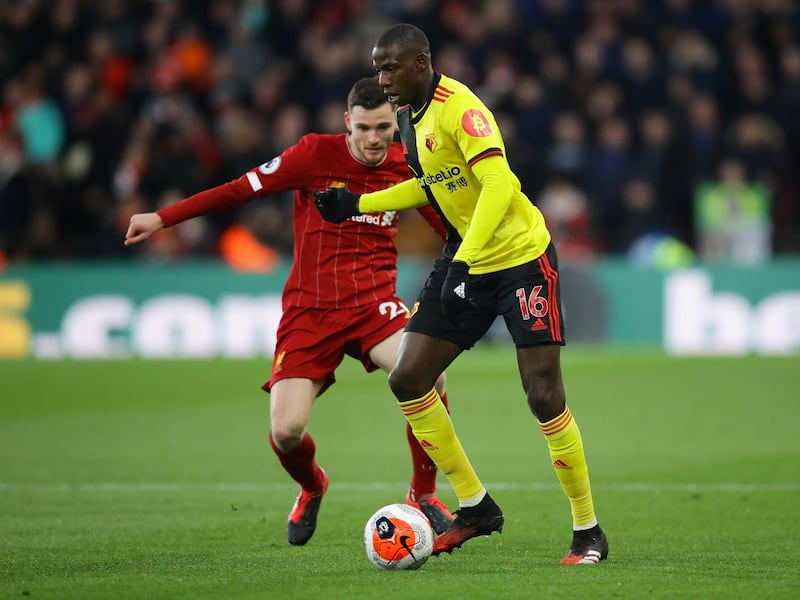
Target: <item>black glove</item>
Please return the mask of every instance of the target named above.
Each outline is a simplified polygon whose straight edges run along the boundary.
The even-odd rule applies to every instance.
[[[315,204],[324,220],[335,223],[340,223],[353,216],[361,214],[358,208],[358,201],[360,196],[352,193],[346,188],[337,188],[329,187],[324,191],[314,191]]]
[[[444,314],[448,319],[453,320],[470,304],[468,291],[469,267],[464,261],[452,261],[449,267],[443,284],[441,290],[441,303]]]

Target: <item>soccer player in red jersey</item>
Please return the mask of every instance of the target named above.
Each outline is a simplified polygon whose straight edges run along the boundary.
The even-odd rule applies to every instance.
[[[160,230],[191,218],[227,209],[275,192],[294,190],[294,258],[282,298],[283,312],[277,332],[277,342],[270,380],[261,387],[270,394],[270,444],[286,472],[302,487],[288,519],[287,536],[291,545],[304,545],[315,532],[320,503],[328,485],[328,476],[315,460],[315,443],[307,428],[314,400],[335,382],[334,372],[346,354],[361,361],[368,373],[378,368],[391,371],[409,313],[402,299],[396,295],[397,265],[396,236],[398,216],[394,210],[360,215],[339,224],[326,223],[315,208],[313,191],[330,187],[347,187],[360,193],[382,190],[411,176],[399,144],[393,140],[396,129],[396,112],[374,77],[359,80],[350,91],[345,116],[347,134],[307,134],[280,155],[232,181],[198,193],[155,212],[132,215],[124,244],[138,244]],[[438,534],[447,530],[455,518],[435,495],[436,467],[407,426],[406,433],[412,456],[413,474],[407,502],[425,512]],[[429,206],[419,210],[443,240],[446,232],[436,212]],[[444,373],[437,380],[437,389],[444,399]]]

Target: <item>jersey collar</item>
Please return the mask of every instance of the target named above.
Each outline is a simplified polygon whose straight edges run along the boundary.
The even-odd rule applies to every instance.
[[[433,99],[435,91],[438,86],[441,79],[441,74],[434,72],[434,75],[428,97],[424,105],[419,111],[415,113],[412,107],[409,105],[410,114],[412,123],[417,123],[424,115],[430,105],[432,99]]]

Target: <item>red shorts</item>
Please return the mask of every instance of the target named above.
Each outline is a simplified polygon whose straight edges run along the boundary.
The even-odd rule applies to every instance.
[[[359,359],[369,373],[379,368],[368,358],[368,352],[376,345],[405,327],[409,316],[408,309],[400,298],[395,296],[367,305],[350,309],[320,309],[292,307],[285,310],[278,325],[275,353],[270,379],[261,388],[268,392],[277,381],[290,378],[325,380],[320,395],[335,382],[334,372],[346,355]]]

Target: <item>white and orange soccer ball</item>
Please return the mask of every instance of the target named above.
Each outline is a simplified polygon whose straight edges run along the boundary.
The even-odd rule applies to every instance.
[[[383,570],[416,569],[422,566],[431,555],[434,542],[434,532],[428,519],[419,509],[400,503],[385,506],[376,511],[367,521],[364,532],[364,544],[367,556],[374,565]]]

